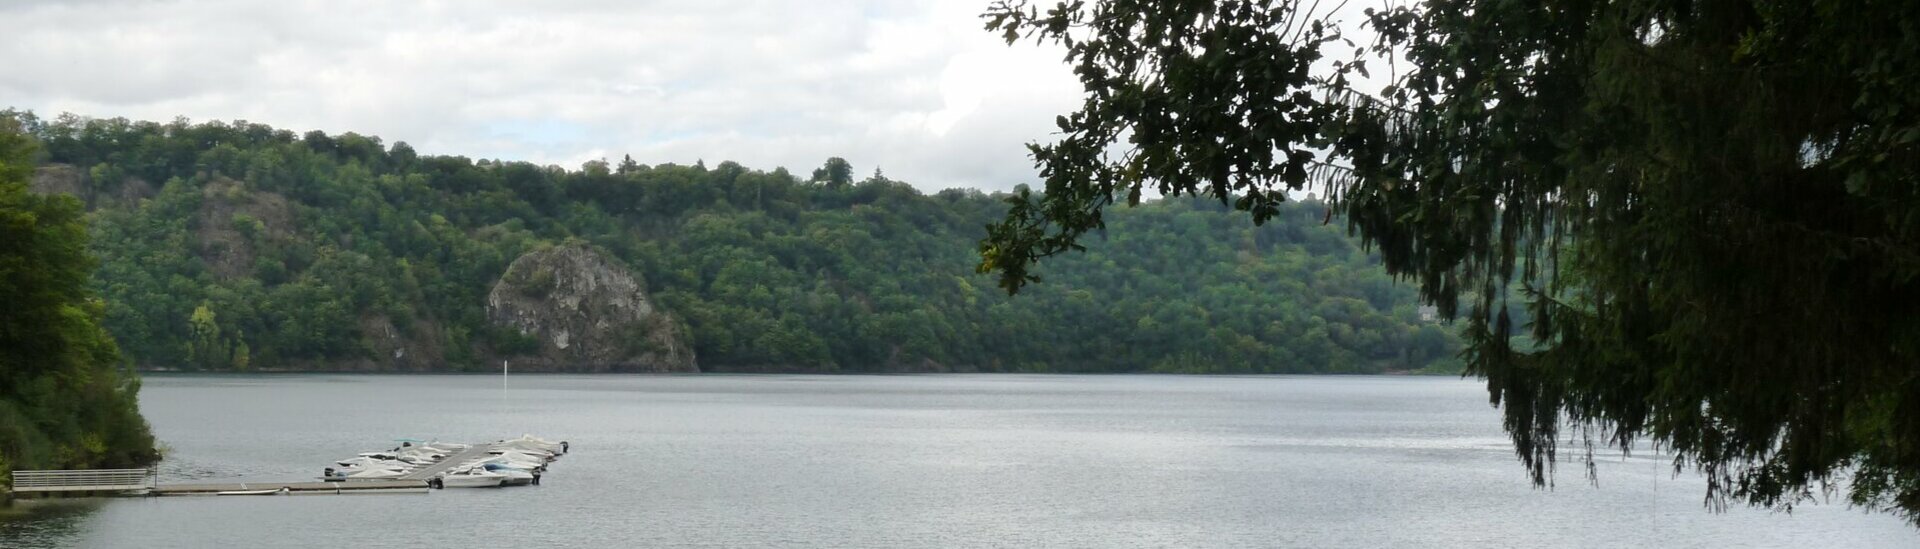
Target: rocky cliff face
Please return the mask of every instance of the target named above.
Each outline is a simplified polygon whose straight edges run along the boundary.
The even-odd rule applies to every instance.
[[[140,200],[152,197],[156,191],[153,186],[142,180],[130,177],[120,181],[97,182],[86,170],[68,164],[50,164],[36,169],[30,184],[30,191],[41,194],[68,194],[80,199],[89,211],[102,207],[136,207]]]
[[[277,193],[252,191],[239,181],[219,176],[204,186],[199,219],[195,230],[200,256],[214,274],[224,280],[251,276],[259,246],[263,244],[283,244],[290,240],[295,221],[289,201]]]
[[[511,360],[514,370],[609,372],[698,372],[691,346],[678,323],[649,299],[636,275],[583,244],[570,244],[527,253],[514,261],[489,293],[487,307],[490,320],[537,339],[537,351]]]

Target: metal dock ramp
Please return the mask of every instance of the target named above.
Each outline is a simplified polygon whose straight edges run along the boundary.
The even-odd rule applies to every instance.
[[[33,470],[13,471],[12,493],[16,495],[37,495],[134,492],[145,493],[154,487],[155,473],[153,469],[101,469],[97,470]]]

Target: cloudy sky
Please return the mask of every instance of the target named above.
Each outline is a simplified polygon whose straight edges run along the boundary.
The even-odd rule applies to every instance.
[[[163,121],[175,118],[245,120],[301,131],[356,132],[409,143],[423,152],[578,166],[585,160],[631,155],[642,163],[736,160],[758,170],[784,166],[804,175],[828,156],[845,156],[863,176],[875,167],[929,191],[952,187],[1003,189],[1034,179],[1023,143],[1047,138],[1053,117],[1076,107],[1078,87],[1058,51],[1024,42],[1011,48],[986,31],[977,16],[988,0],[632,1],[454,2],[186,0],[100,0],[53,2],[0,1],[0,60],[0,107]]]

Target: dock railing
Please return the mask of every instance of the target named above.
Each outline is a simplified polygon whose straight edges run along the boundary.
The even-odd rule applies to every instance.
[[[154,469],[100,469],[96,470],[66,470],[14,471],[12,491],[17,494],[41,492],[77,492],[150,490],[154,485]]]

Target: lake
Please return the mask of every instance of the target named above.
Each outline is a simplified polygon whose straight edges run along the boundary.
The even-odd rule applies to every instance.
[[[1717,514],[1703,508],[1704,481],[1690,472],[1673,478],[1666,460],[1649,454],[1601,459],[1597,486],[1577,463],[1563,465],[1554,490],[1530,486],[1479,383],[1451,378],[941,375],[887,376],[483,376],[325,375],[223,376],[150,375],[142,395],[143,410],[170,453],[160,468],[161,482],[226,479],[272,481],[313,478],[330,461],[385,447],[406,436],[474,443],[528,434],[571,442],[573,452],[554,464],[541,486],[396,495],[91,499],[18,503],[0,519],[0,547],[499,547],[1099,547],[1920,547],[1920,535],[1892,516],[1848,509],[1842,501],[1798,508],[1790,515],[1740,508]]]

